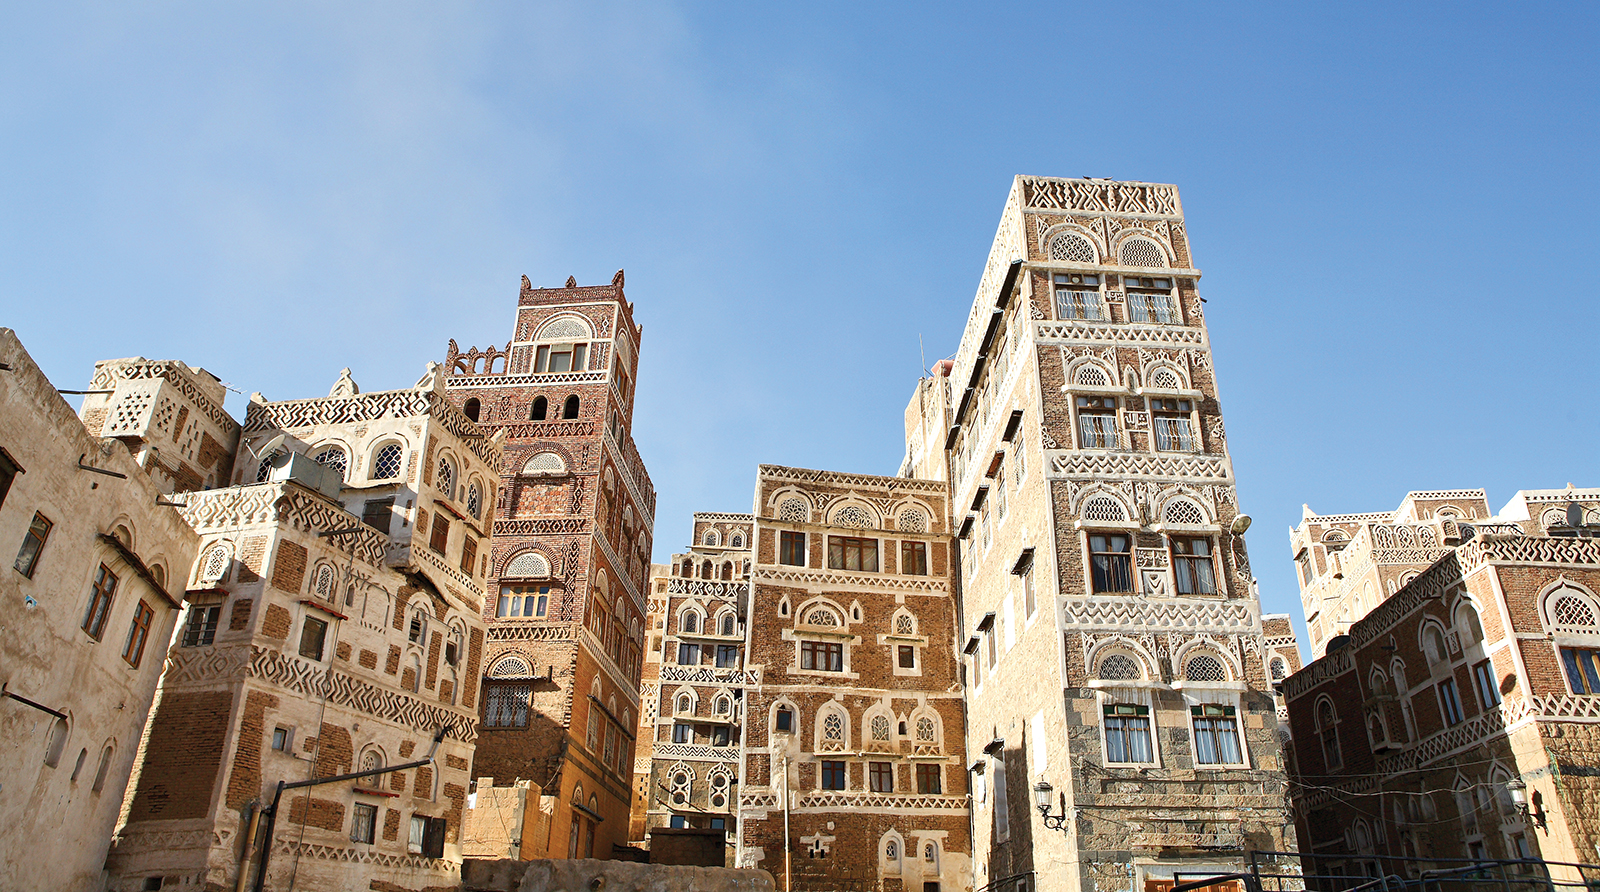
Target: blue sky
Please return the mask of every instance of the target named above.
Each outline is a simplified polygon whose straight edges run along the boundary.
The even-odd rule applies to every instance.
[[[1286,536],[1305,502],[1322,513],[1393,508],[1409,489],[1485,486],[1496,509],[1518,488],[1598,484],[1595,405],[1598,7],[1591,4],[696,4],[591,2],[578,4],[12,4],[0,9],[0,311],[59,386],[81,387],[98,357],[180,358],[276,400],[323,394],[346,365],[366,390],[409,386],[454,336],[463,347],[506,342],[520,275],[542,285],[604,282],[621,266],[645,329],[635,434],[658,491],[657,559],[687,544],[691,510],[749,510],[757,462],[893,474],[902,450],[901,412],[922,365],[953,352],[1014,173],[1163,181],[1180,185],[1204,297],[1243,508],[1257,519],[1249,538],[1267,609],[1300,614]]]

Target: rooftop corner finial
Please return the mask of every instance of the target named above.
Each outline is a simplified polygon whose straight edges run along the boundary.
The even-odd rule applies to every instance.
[[[420,390],[431,390],[436,392],[443,393],[445,387],[445,383],[442,366],[438,362],[430,361],[426,364],[425,373],[417,382],[413,389]]]
[[[565,287],[569,288],[576,288],[577,284],[575,276],[569,276],[569,278],[567,279]]]
[[[532,287],[531,282],[526,275],[521,275],[521,293],[526,294],[532,291]]]
[[[624,284],[624,270],[619,268],[619,269],[613,277],[612,284],[620,289]]]
[[[344,368],[328,394],[329,398],[347,398],[360,393],[359,387],[353,379],[349,368]]]

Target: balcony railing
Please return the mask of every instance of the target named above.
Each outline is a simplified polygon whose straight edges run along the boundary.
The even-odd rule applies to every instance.
[[[1119,437],[1115,415],[1079,415],[1079,444],[1081,448],[1112,449],[1119,449]]]
[[[1198,451],[1193,429],[1188,418],[1166,418],[1158,417],[1153,420],[1153,428],[1157,450],[1168,452],[1194,452]]]
[[[1101,294],[1096,291],[1077,291],[1064,289],[1055,291],[1057,319],[1068,320],[1110,321]]]

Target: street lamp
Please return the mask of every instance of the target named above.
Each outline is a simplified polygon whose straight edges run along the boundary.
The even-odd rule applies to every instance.
[[[1535,802],[1534,806],[1530,809],[1526,793],[1526,785],[1519,779],[1514,779],[1506,785],[1514,806],[1521,815],[1532,822],[1541,830],[1545,830],[1547,825],[1546,815],[1541,805]]]
[[[1046,781],[1042,779],[1033,787],[1036,805],[1047,829],[1065,830],[1066,817],[1064,795],[1061,796],[1061,812],[1058,816],[1050,814],[1053,787]]]

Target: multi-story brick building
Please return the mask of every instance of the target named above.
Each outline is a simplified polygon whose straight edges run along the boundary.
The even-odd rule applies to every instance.
[[[183,595],[183,580],[200,540],[173,508],[162,504],[163,487],[122,443],[101,437],[103,424],[88,430],[41,372],[10,329],[0,328],[0,542],[11,565],[0,573],[0,595],[7,607],[0,637],[0,823],[0,889],[103,890],[105,857]]]
[[[176,361],[153,361],[138,357],[98,362],[80,409],[82,422],[92,434],[121,440],[134,454],[137,462],[165,493],[184,492],[227,485],[239,433],[239,424],[223,409],[227,390],[213,374]]]
[[[1418,876],[1421,870],[1463,868],[1447,859],[1540,858],[1555,862],[1595,862],[1600,850],[1600,785],[1594,771],[1600,752],[1600,489],[1522,491],[1496,517],[1470,524],[1470,512],[1454,497],[1459,513],[1407,514],[1404,520],[1372,517],[1350,533],[1349,556],[1403,522],[1417,542],[1427,540],[1444,551],[1357,618],[1327,644],[1327,653],[1284,682],[1294,742],[1294,798],[1307,874],[1359,876]],[[1565,867],[1551,867],[1558,879],[1578,879]]]
[[[1350,626],[1447,552],[1447,547],[1439,540],[1434,520],[1443,517],[1475,522],[1490,517],[1484,490],[1411,491],[1395,511],[1329,515],[1318,515],[1305,507],[1301,524],[1290,533],[1291,550],[1295,559],[1312,655],[1320,658],[1332,638],[1346,633]]]
[[[493,552],[488,569],[493,597],[484,607],[489,629],[483,726],[474,772],[506,785],[525,778],[541,787],[549,815],[546,845],[519,847],[521,857],[609,857],[612,845],[627,842],[647,578],[656,495],[630,435],[640,336],[620,270],[609,285],[534,289],[524,276],[511,339],[504,349],[460,351],[452,340],[446,362],[448,394],[483,430],[505,432],[505,450],[499,476]]]
[[[182,571],[189,605],[164,672],[124,815],[107,866],[116,892],[162,887],[233,888],[253,877],[262,849],[244,838],[278,785],[425,759],[436,731],[446,734],[432,763],[412,770],[311,787],[284,795],[269,848],[268,887],[424,889],[459,882],[458,837],[476,731],[478,681],[484,641],[483,604],[491,488],[500,462],[500,442],[486,437],[447,398],[436,366],[412,389],[361,394],[345,372],[327,398],[271,402],[252,397],[231,486],[184,494],[182,515],[201,537],[200,557]]]
[[[836,473],[764,465],[759,468],[754,509],[755,531],[747,644],[747,687],[738,833],[741,862],[785,877],[781,889],[962,890],[972,888],[961,687],[955,641],[956,615],[950,573],[947,489],[942,481]]]
[[[693,543],[653,577],[645,679],[640,686],[642,703],[638,755],[650,761],[636,764],[635,840],[657,827],[723,829],[734,839],[746,683],[754,680],[745,672],[744,643],[749,606],[749,567],[754,518],[748,514],[698,512],[693,515]]]
[[[1177,188],[1159,184],[1019,177],[1013,183],[955,360],[920,384],[908,425],[907,466],[928,474],[930,435],[947,451],[960,559],[961,635],[966,644],[968,750],[973,753],[975,884],[998,890],[1158,889],[1184,874],[1238,870],[1247,850],[1292,848],[1273,698],[1267,673],[1259,604],[1249,568],[1205,324]]]

